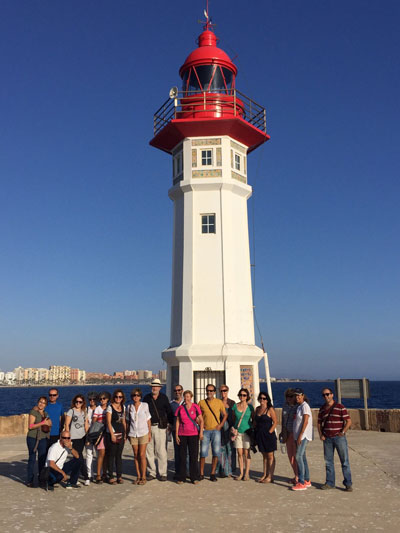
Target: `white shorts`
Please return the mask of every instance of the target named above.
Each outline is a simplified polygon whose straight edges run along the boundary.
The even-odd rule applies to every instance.
[[[250,449],[250,443],[251,441],[249,436],[245,433],[238,433],[236,438],[234,442],[234,448],[245,449]]]

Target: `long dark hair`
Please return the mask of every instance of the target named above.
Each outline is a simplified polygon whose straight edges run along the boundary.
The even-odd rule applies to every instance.
[[[270,397],[268,393],[261,391],[260,392],[257,399],[260,404],[261,396],[266,396],[267,402],[267,409],[273,408],[273,405]]]

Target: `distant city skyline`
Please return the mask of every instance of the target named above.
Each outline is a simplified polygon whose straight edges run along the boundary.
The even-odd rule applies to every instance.
[[[171,87],[180,85],[179,71],[202,29],[197,20],[202,17],[204,2],[175,1],[173,10],[159,0],[138,5],[127,0],[114,3],[104,0],[82,3],[13,1],[3,1],[0,25],[2,87],[1,114],[0,174],[2,183],[0,199],[0,368],[10,368],[10,360],[26,367],[54,364],[110,372],[114,367],[162,369],[161,351],[170,343],[172,204],[167,195],[171,182],[171,157],[151,148],[153,114],[167,98]],[[238,66],[237,88],[267,108],[267,127],[271,140],[249,157],[249,181],[255,192],[248,205],[256,316],[269,358],[271,375],[328,379],[365,376],[371,379],[400,379],[400,251],[398,243],[400,231],[399,85],[399,39],[400,3],[393,0],[381,4],[356,0],[342,4],[318,1],[274,3],[268,0],[253,6],[252,17],[237,17],[244,5],[237,0],[210,1],[210,11],[221,46]]]

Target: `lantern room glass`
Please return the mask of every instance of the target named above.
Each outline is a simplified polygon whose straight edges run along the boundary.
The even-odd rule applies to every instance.
[[[228,69],[219,65],[201,65],[196,67],[192,67],[183,75],[183,91],[187,94],[191,94],[204,91],[207,92],[222,93],[231,94],[232,85],[234,80],[233,72]]]

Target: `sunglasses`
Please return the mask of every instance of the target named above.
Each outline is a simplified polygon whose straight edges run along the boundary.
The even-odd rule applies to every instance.
[[[181,392],[184,390],[182,389],[174,389],[174,392]]]
[[[58,396],[58,394],[49,394],[49,397],[54,397]]]
[[[99,400],[108,400],[108,398],[106,397],[100,397]]]
[[[71,440],[71,437],[62,437],[64,436],[60,437],[65,440]]]
[[[265,397],[260,397],[260,400],[267,400],[267,398]]]
[[[76,400],[75,403],[78,404],[78,403],[83,404],[83,401],[81,400]]]
[[[206,393],[207,391],[207,393],[211,393],[215,392],[215,389],[209,390],[211,389],[207,389]]]
[[[131,394],[131,398],[137,397],[141,397],[141,394],[136,393],[132,395]]]
[[[228,389],[220,389],[220,392],[228,392]]]
[[[118,395],[113,398],[117,399],[123,399],[123,396],[122,395]]]
[[[239,394],[239,397],[247,397],[247,394],[243,393],[244,394]]]
[[[332,395],[332,393],[323,393],[322,396],[325,397]]]

